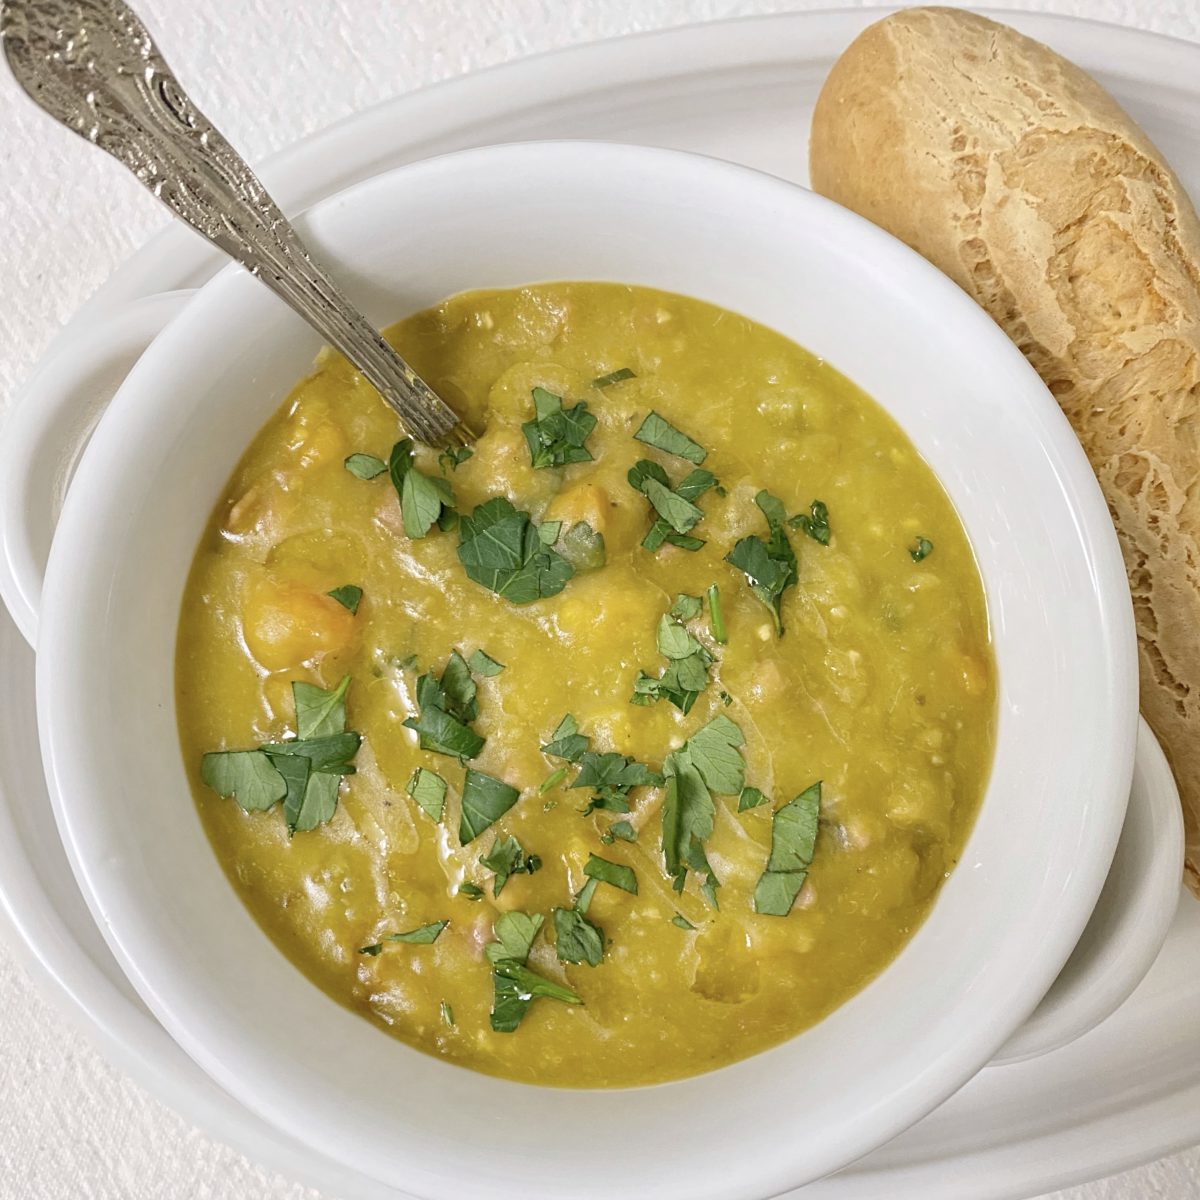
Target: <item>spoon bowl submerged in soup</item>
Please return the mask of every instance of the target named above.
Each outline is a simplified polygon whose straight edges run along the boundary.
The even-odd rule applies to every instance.
[[[231,480],[195,558],[180,621],[177,680],[182,745],[203,820],[229,879],[273,940],[319,987],[412,1045],[482,1071],[543,1084],[622,1087],[691,1075],[761,1051],[815,1023],[881,971],[917,928],[961,851],[985,788],[993,746],[996,691],[983,590],[967,538],[940,484],[889,416],[837,372],[770,329],[695,299],[616,284],[572,283],[463,294],[397,325],[389,335],[411,364],[482,433],[470,456],[412,446],[374,390],[330,353],[254,440]]]

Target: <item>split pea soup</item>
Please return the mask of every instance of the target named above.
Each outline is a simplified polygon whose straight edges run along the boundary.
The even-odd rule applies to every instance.
[[[241,458],[197,551],[181,613],[176,681],[181,743],[202,820],[229,881],[276,946],[325,992],[412,1046],[480,1071],[536,1083],[584,1087],[646,1084],[695,1074],[767,1049],[818,1021],[881,972],[919,926],[960,855],[984,791],[993,748],[996,687],[983,590],[966,534],[938,481],[891,418],[844,376],[777,333],[708,303],[638,287],[564,282],[458,295],[391,328],[388,337],[479,434],[472,447],[438,452],[406,441],[392,412],[344,359],[326,351]]]

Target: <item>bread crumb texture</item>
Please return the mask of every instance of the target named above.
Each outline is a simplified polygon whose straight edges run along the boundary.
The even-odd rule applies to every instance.
[[[1099,478],[1118,530],[1132,592],[1139,639],[1142,711],[1165,746],[1184,799],[1187,883],[1200,896],[1200,430],[1200,222],[1180,183],[1146,135],[1092,77],[1040,44],[988,19],[956,9],[922,8],[899,12],[866,29],[835,64],[815,108],[811,141],[811,174],[814,188],[894,233],[952,277],[989,312],[1031,361],[1068,416]]]

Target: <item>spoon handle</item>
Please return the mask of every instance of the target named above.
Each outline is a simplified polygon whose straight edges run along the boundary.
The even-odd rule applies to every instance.
[[[300,237],[248,165],[188,97],[162,57],[142,21],[120,0],[0,0],[0,43],[19,85],[50,115],[121,162],[179,218],[247,268],[352,362],[400,417],[408,433],[430,445],[470,441],[470,431],[365,318],[309,254]]]

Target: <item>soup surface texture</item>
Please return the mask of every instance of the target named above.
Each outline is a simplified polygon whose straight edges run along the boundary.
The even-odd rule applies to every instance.
[[[459,295],[392,328],[390,340],[481,435],[464,460],[402,445],[395,416],[342,358],[326,351],[241,459],[198,550],[182,607],[176,678],[182,747],[204,825],[233,886],[277,946],[325,992],[416,1047],[479,1070],[543,1085],[630,1086],[695,1074],[765,1049],[816,1022],[878,974],[917,928],[961,851],[986,785],[994,734],[995,682],[983,592],[968,540],[939,482],[890,418],[842,375],[775,332],[698,300],[617,284],[566,283]]]

